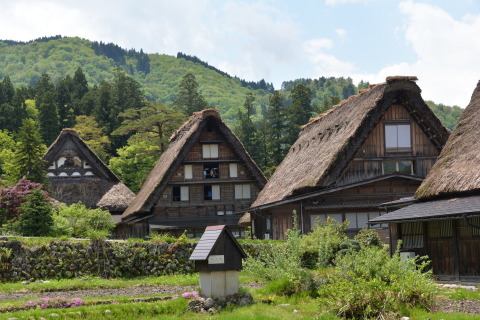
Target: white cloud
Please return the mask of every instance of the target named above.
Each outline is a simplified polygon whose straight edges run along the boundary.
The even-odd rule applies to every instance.
[[[371,2],[374,0],[325,0],[325,2],[327,5],[331,5],[333,6],[338,5],[351,3],[351,4],[355,3],[366,4]]]
[[[334,55],[325,53],[325,51],[333,48],[333,44],[332,40],[324,38],[318,38],[316,39],[312,39],[308,41],[304,44],[304,51],[308,58],[313,64],[315,73],[312,77],[325,76],[341,76],[346,74],[350,74],[354,71],[354,67],[351,63],[342,61],[335,57]]]
[[[480,65],[477,60],[480,55],[480,38],[478,34],[480,27],[480,15],[469,15],[460,20],[454,19],[449,13],[435,6],[411,1],[405,1],[399,4],[400,11],[405,15],[405,38],[408,44],[411,45],[417,55],[417,61],[413,63],[399,63],[385,67],[376,74],[364,75],[357,75],[353,78],[358,80],[362,77],[370,81],[381,82],[389,75],[416,75],[419,79],[419,85],[422,90],[422,98],[449,105],[458,105],[462,107],[466,107],[477,82],[480,78]]]
[[[341,38],[344,38],[346,36],[347,32],[345,29],[337,28],[339,29],[335,29],[335,33]]]

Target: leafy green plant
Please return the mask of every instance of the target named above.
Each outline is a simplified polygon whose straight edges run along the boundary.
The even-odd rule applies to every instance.
[[[101,209],[90,209],[81,203],[77,203],[69,206],[61,205],[58,209],[58,215],[67,219],[73,229],[72,235],[79,238],[102,237],[106,237],[111,230],[115,227],[115,223],[109,212]]]
[[[357,252],[351,251],[342,256],[338,256],[336,260],[336,267],[333,275],[328,278],[328,282],[319,289],[321,303],[327,305],[341,317],[350,319],[386,317],[390,315],[396,315],[406,307],[422,307],[427,309],[433,305],[435,295],[438,290],[429,271],[424,272],[428,263],[415,259],[401,260],[398,252],[391,257],[386,249],[375,246],[371,247],[363,247]]]
[[[303,255],[309,259],[306,263],[311,266],[315,265],[313,259],[317,259],[316,263],[318,267],[325,268],[331,266],[332,263],[337,253],[340,249],[340,245],[348,241],[348,237],[346,236],[345,231],[348,225],[348,221],[340,223],[328,216],[325,222],[317,221],[313,227],[313,231],[302,238],[301,243]]]
[[[282,244],[268,244],[262,252],[259,252],[258,257],[249,256],[246,260],[244,266],[246,271],[250,272],[260,279],[264,281],[273,283],[270,288],[276,293],[281,294],[290,294],[304,290],[309,291],[313,283],[311,274],[302,267],[302,250],[300,244],[301,239],[300,232],[297,225],[296,213],[294,210],[293,215],[294,224],[292,229],[287,230],[286,234],[287,238],[286,242]]]
[[[354,239],[360,243],[360,245],[368,247],[371,246],[379,246],[382,244],[380,238],[378,234],[375,230],[371,229],[361,229],[357,235],[355,235]]]

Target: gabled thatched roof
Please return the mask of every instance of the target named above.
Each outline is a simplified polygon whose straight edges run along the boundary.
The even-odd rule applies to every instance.
[[[75,130],[66,128],[62,130],[57,139],[53,142],[44,155],[45,164],[48,168],[53,161],[57,159],[64,149],[67,144],[74,145],[84,159],[87,160],[92,169],[95,173],[95,178],[91,179],[74,179],[54,180],[48,187],[52,197],[57,200],[69,205],[80,201],[90,208],[99,208],[113,212],[121,212],[125,210],[133,199],[135,195],[103,162],[86,144],[79,136]]]
[[[252,207],[257,207],[298,195],[334,186],[358,150],[386,110],[393,104],[402,104],[410,113],[414,119],[422,119],[430,130],[426,134],[435,146],[440,150],[448,137],[448,132],[421,98],[421,90],[415,83],[416,77],[398,77],[388,77],[386,83],[371,86],[370,89],[351,97],[324,113],[313,119],[303,127],[296,142],[292,145],[288,154],[258,196]]]
[[[120,182],[120,180],[107,166],[88,146],[79,136],[77,132],[73,129],[69,128],[64,128],[54,142],[50,146],[47,150],[43,158],[45,161],[45,166],[48,167],[59,155],[63,151],[65,144],[69,141],[73,142],[96,172],[97,175],[106,180],[113,182]]]
[[[147,215],[172,177],[172,176],[188,153],[200,134],[203,127],[207,124],[207,120],[212,119],[217,123],[219,129],[225,137],[230,145],[254,177],[261,188],[266,184],[266,178],[235,135],[226,125],[221,119],[218,110],[214,109],[208,109],[194,113],[192,117],[175,132],[170,139],[170,143],[146,179],[140,191],[122,216],[123,221],[131,220],[140,215]]]
[[[431,199],[435,197],[450,196],[463,193],[470,193],[480,190],[480,81],[477,86],[472,95],[470,103],[462,114],[455,129],[451,134],[446,144],[433,167],[417,191],[415,197],[421,200]]]

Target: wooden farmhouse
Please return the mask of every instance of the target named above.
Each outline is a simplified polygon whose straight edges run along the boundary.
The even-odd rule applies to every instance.
[[[120,222],[120,216],[135,196],[133,192],[126,186],[119,179],[86,144],[74,129],[63,129],[57,138],[51,145],[44,156],[47,172],[47,176],[49,184],[48,188],[53,198],[68,205],[79,202],[81,202],[90,208],[100,208],[111,212],[116,222]]]
[[[471,101],[461,116],[456,128],[450,136],[436,163],[416,192],[414,203],[408,206],[373,219],[371,223],[389,223],[391,232],[391,246],[396,247],[398,239],[402,239],[402,251],[410,255],[427,255],[431,259],[433,272],[439,279],[446,280],[480,281],[480,141],[479,137],[480,127],[480,81],[472,95]]]
[[[181,235],[186,229],[189,237],[200,237],[207,226],[216,225],[232,226],[231,230],[235,236],[243,236],[244,228],[238,226],[239,217],[236,213],[249,207],[266,183],[264,175],[246,151],[239,140],[221,119],[218,110],[208,109],[196,113],[171,137],[169,146],[161,156],[144,183],[140,191],[123,215],[122,219],[126,236],[145,236],[151,231],[168,232],[175,236]]]
[[[292,211],[296,210],[302,233],[308,233],[317,219],[324,220],[329,216],[339,221],[349,220],[348,234],[352,235],[366,227],[369,220],[380,215],[379,204],[412,195],[429,172],[447,139],[449,133],[421,98],[421,89],[416,85],[416,77],[388,77],[385,83],[373,85],[367,90],[342,102],[328,111],[313,119],[302,128],[298,139],[291,147],[288,153],[248,211],[252,225],[258,238],[284,239],[286,230],[292,227]],[[383,235],[388,236],[387,224],[376,225]]]

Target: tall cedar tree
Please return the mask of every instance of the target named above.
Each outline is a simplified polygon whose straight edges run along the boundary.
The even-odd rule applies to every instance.
[[[208,108],[208,104],[204,98],[199,92],[198,89],[199,85],[196,81],[194,74],[190,72],[185,74],[179,86],[179,91],[176,99],[173,104],[182,112],[187,116],[191,116],[194,112],[202,110]]]
[[[301,126],[307,123],[311,117],[313,112],[313,108],[311,104],[312,90],[308,87],[301,84],[297,84],[291,92],[291,97],[292,103],[286,109],[286,117],[288,120],[288,124],[286,142],[288,145],[292,145],[296,141]]]
[[[32,182],[45,183],[46,179],[46,170],[44,164],[43,156],[46,150],[46,146],[43,144],[37,125],[33,119],[25,119],[22,126],[19,131],[17,139],[17,146],[14,157],[15,161],[14,168],[14,173],[17,179],[24,177]]]
[[[286,146],[285,143],[285,113],[283,100],[280,91],[276,90],[269,98],[269,106],[265,113],[265,118],[269,127],[267,135],[268,153],[270,161],[269,167],[276,167],[281,162],[285,155]]]
[[[245,113],[238,111],[238,118],[239,122],[237,131],[239,139],[240,139],[248,152],[257,163],[260,159],[257,140],[257,132],[256,127],[253,121],[253,116],[255,112],[255,108],[254,103],[256,99],[252,92],[246,94],[244,105]]]
[[[60,130],[60,125],[57,106],[54,99],[55,93],[55,88],[48,74],[43,74],[37,84],[35,90],[35,105],[38,111],[38,117],[41,135],[45,144],[50,145],[58,135]]]
[[[0,82],[0,130],[7,130],[11,132],[16,131],[18,124],[13,121],[16,118],[14,104],[14,99],[15,91],[12,83],[8,75],[4,77],[3,82]]]
[[[82,111],[82,100],[85,95],[89,92],[88,83],[85,75],[81,67],[78,67],[76,71],[72,80],[71,97],[73,108],[75,115],[80,115]]]
[[[53,211],[52,206],[46,199],[44,195],[41,191],[41,189],[36,189],[27,195],[24,203],[20,207],[21,212],[18,221],[18,229],[21,234],[25,236],[46,236],[50,235],[54,223],[53,218]]]
[[[59,118],[60,128],[70,128],[74,125],[75,121],[75,114],[72,106],[71,95],[72,80],[70,76],[67,75],[66,77],[58,82],[55,88],[55,97]]]

